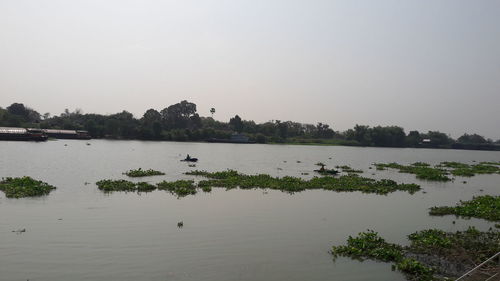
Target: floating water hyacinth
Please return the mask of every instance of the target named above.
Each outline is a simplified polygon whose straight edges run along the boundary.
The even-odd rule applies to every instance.
[[[150,169],[146,170],[141,169],[143,168],[139,168],[135,170],[130,170],[124,173],[126,175],[130,177],[141,177],[159,175],[166,175],[163,172]]]
[[[436,216],[453,215],[465,217],[472,217],[485,219],[491,221],[500,221],[500,196],[483,195],[475,197],[471,200],[467,201],[461,201],[455,206],[446,206],[434,207],[430,208],[429,214]]]
[[[348,237],[346,245],[333,246],[331,252],[334,257],[344,256],[359,260],[364,260],[368,259],[394,263],[393,268],[402,272],[410,280],[428,281],[437,280],[435,275],[442,277],[456,277],[461,275],[494,254],[500,251],[500,232],[494,231],[481,232],[471,226],[467,231],[447,232],[436,229],[429,229],[415,232],[409,235],[410,245],[405,247],[385,241],[378,233],[372,230],[359,233],[357,237]]]
[[[310,189],[320,189],[336,191],[359,191],[366,193],[386,194],[397,191],[405,191],[412,194],[421,189],[418,184],[399,184],[392,180],[385,179],[377,180],[363,177],[353,174],[346,175],[338,177],[315,177],[309,180],[305,180],[300,178],[287,176],[279,178],[265,174],[251,175],[245,175],[233,170],[222,171],[218,172],[211,172],[195,170],[184,173],[190,175],[203,176],[209,178],[208,180],[200,180],[197,187],[217,187],[234,188],[238,187],[243,189],[256,188],[266,188],[280,190],[288,192],[297,192]]]
[[[28,176],[18,177],[13,178],[11,177],[3,178],[0,182],[0,190],[4,192],[7,198],[12,198],[33,197],[47,195],[53,190],[57,188],[43,181],[36,180]]]

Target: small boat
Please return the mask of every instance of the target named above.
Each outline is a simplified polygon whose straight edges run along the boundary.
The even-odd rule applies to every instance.
[[[185,159],[179,161],[190,162],[197,162],[198,160],[198,158],[194,158],[190,157],[190,155],[188,154]]]

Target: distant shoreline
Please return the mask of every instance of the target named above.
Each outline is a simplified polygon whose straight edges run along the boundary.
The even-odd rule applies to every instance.
[[[336,131],[326,123],[309,124],[291,121],[273,120],[258,124],[252,120],[244,120],[238,114],[227,121],[214,120],[213,116],[216,112],[215,107],[210,110],[211,117],[204,117],[197,114],[196,104],[184,100],[160,110],[148,109],[140,119],[126,111],[108,115],[96,114],[84,114],[80,109],[73,112],[67,110],[59,115],[41,114],[21,103],[14,103],[4,109],[0,107],[0,139],[29,138],[18,133],[25,131],[32,135],[40,132],[48,137],[63,138],[83,138],[166,141],[193,142],[202,142],[206,141],[236,143],[259,143],[301,145],[383,147],[403,147],[500,151],[500,140],[495,140],[473,133],[465,133],[456,139],[443,132],[437,131],[420,132],[416,130],[405,131],[403,127],[395,125],[387,126],[372,126],[356,124],[353,128],[343,131]],[[13,136],[16,131],[19,136]]]

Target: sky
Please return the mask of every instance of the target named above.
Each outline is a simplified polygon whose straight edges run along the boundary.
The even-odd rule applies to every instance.
[[[160,110],[183,99],[195,103],[201,116],[210,116],[210,107],[216,108],[215,119],[225,121],[237,114],[243,118],[263,122],[271,120],[289,120],[307,123],[326,122],[336,130],[342,131],[359,124],[374,126],[399,125],[407,130],[440,130],[456,138],[464,133],[477,133],[493,139],[500,139],[500,1],[466,0],[363,1],[231,0],[180,0],[176,1],[128,0],[60,0],[0,0],[0,106],[4,108],[14,102],[20,102],[42,113],[60,114],[66,109],[82,109],[84,113],[110,114],[127,110],[139,118],[149,108]]]

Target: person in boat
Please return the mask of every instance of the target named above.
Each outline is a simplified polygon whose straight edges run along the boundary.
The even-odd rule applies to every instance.
[[[325,166],[326,165],[322,164],[320,169],[319,170],[320,172],[324,172],[325,170],[324,166],[325,168]]]
[[[187,161],[191,160],[191,158],[189,154],[188,153],[185,159],[185,160],[189,160]]]

